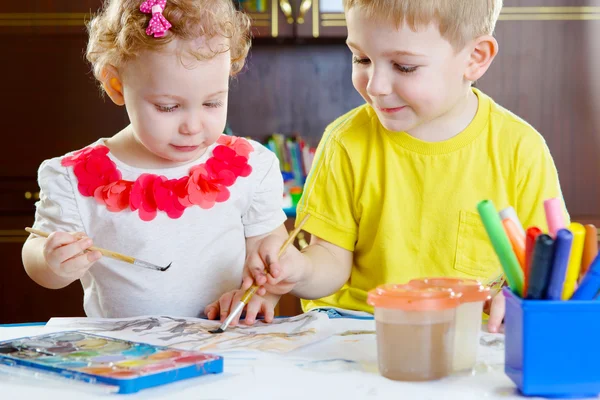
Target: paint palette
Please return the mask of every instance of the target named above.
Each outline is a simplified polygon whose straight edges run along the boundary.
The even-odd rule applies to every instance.
[[[111,338],[78,331],[68,331],[23,338],[0,343],[0,363],[8,365],[19,365],[57,373],[67,377],[93,383],[102,383],[119,387],[119,393],[131,393],[148,388],[184,379],[223,372],[223,357],[195,351],[179,350],[171,348]]]

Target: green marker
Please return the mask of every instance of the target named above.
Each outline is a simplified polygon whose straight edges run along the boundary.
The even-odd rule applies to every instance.
[[[488,235],[505,273],[508,283],[512,290],[522,298],[524,282],[524,275],[519,263],[513,250],[510,242],[505,232],[499,215],[492,201],[490,200],[483,200],[477,206],[477,208]]]

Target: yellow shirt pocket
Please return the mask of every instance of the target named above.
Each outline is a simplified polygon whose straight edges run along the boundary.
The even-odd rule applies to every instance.
[[[459,216],[459,226],[455,259],[454,266],[455,270],[481,280],[485,282],[501,274],[502,271],[499,260],[489,240],[487,233],[478,213],[461,210]]]

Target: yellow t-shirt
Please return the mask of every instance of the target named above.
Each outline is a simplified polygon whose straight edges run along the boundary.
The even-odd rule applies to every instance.
[[[322,139],[298,209],[298,222],[307,212],[311,215],[304,230],[336,245],[354,252],[352,272],[349,280],[336,294],[317,300],[303,300],[303,308],[330,307],[373,312],[366,300],[368,291],[382,283],[404,283],[412,279],[427,276],[450,276],[480,279],[485,282],[502,274],[499,261],[490,243],[476,208],[477,203],[484,199],[492,199],[499,211],[510,205],[514,207],[524,227],[535,226],[547,230],[543,205],[545,199],[562,196],[555,166],[544,139],[534,128],[475,88],[479,101],[476,116],[466,129],[451,139],[441,142],[424,142],[405,133],[388,131],[380,123],[374,110],[368,105],[361,106],[340,117],[327,128]]]

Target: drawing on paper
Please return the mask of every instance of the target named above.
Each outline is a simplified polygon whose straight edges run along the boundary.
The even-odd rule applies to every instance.
[[[269,324],[259,321],[253,326],[238,325],[221,334],[212,334],[208,331],[220,326],[220,322],[194,318],[179,318],[164,316],[153,316],[117,319],[67,318],[53,318],[48,322],[47,327],[94,331],[107,336],[179,348],[215,352],[239,350],[250,350],[283,353],[294,350],[302,346],[319,341],[331,336],[330,321],[326,315],[319,313],[307,313],[295,317],[278,319]]]

